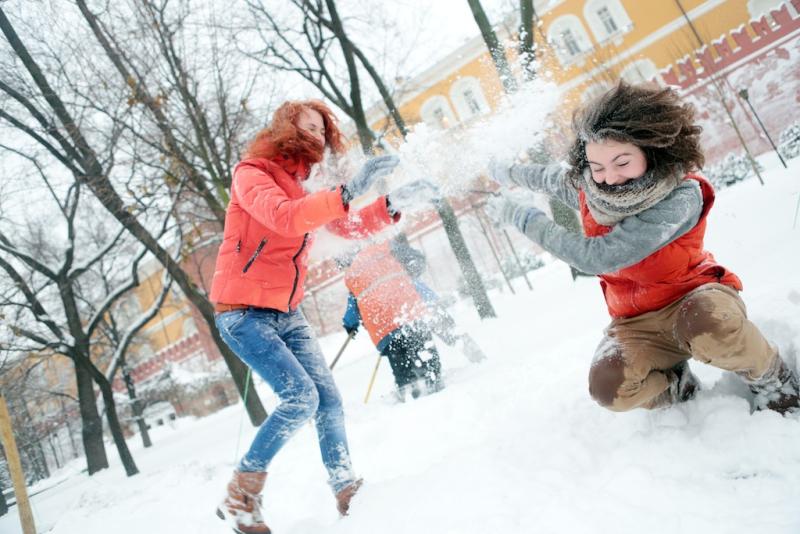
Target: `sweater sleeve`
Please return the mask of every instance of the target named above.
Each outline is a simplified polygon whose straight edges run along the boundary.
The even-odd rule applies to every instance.
[[[237,197],[242,208],[259,223],[280,235],[289,237],[300,236],[343,216],[348,212],[342,201],[340,189],[316,192],[299,199],[290,199],[286,193],[277,183],[271,174],[245,161],[238,165],[234,173],[233,184]]]
[[[387,202],[385,196],[381,196],[373,202],[355,213],[348,212],[346,217],[341,217],[334,220],[327,224],[326,228],[332,232],[342,237],[353,239],[359,239],[368,236],[381,230],[387,226],[396,222],[400,219],[400,212],[393,215],[389,215]]]
[[[520,186],[557,198],[573,209],[579,209],[578,192],[566,181],[566,169],[559,164],[542,165],[538,164],[530,164],[526,165],[513,165],[510,170],[511,181]]]
[[[552,222],[539,210],[518,206],[510,220],[527,236],[555,256],[589,274],[600,274],[611,273],[635,264],[686,233],[698,223],[703,207],[702,194],[698,183],[692,180],[687,180],[656,205],[638,214],[627,217],[615,225],[607,235],[595,237],[588,237],[568,231]]]

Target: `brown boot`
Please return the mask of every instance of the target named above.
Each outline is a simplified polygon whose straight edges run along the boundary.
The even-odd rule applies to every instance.
[[[757,410],[769,409],[783,414],[800,409],[800,387],[796,373],[787,366],[778,354],[770,367],[760,378],[753,380],[744,377],[751,390],[755,394],[754,403]]]
[[[348,515],[348,512],[351,499],[356,494],[363,483],[363,479],[358,479],[340,491],[336,495],[337,509],[342,516]]]
[[[264,523],[261,511],[261,492],[264,486],[267,474],[266,472],[243,472],[236,470],[227,487],[227,496],[221,505],[216,509],[216,515],[227,522],[237,534],[270,534],[272,530]]]

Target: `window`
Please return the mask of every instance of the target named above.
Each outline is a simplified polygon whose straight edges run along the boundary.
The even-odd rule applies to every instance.
[[[469,109],[472,114],[477,114],[481,112],[481,108],[475,96],[474,92],[470,89],[466,89],[463,94],[466,102],[468,103]]]
[[[606,31],[609,35],[618,31],[618,27],[616,23],[607,6],[602,6],[597,12],[598,17],[602,23]]]
[[[423,105],[420,112],[422,120],[431,127],[443,129],[453,125],[457,120],[446,98],[440,95],[436,95],[428,99]]]
[[[580,60],[581,56],[592,48],[592,45],[588,35],[583,25],[578,17],[574,15],[564,15],[553,21],[548,28],[547,32],[548,42],[553,46],[558,57],[562,64],[566,66],[574,63]]]
[[[435,120],[434,121],[436,125],[443,128],[447,126],[443,108],[438,106],[433,109],[432,113]]]
[[[561,34],[561,42],[565,49],[570,55],[574,56],[580,53],[580,48],[576,39],[571,29],[565,29]]]
[[[620,72],[620,77],[629,83],[635,84],[652,81],[655,77],[656,81],[661,82],[658,70],[654,62],[649,59],[641,59],[630,63]]]
[[[618,38],[632,29],[632,22],[623,6],[619,0],[588,0],[584,6],[584,16],[598,43],[603,43],[613,38]]]
[[[600,82],[594,83],[586,87],[582,96],[582,102],[586,104],[592,101],[601,95],[605,93],[610,89],[610,85],[606,82]]]
[[[482,88],[478,79],[474,77],[466,77],[458,80],[453,84],[450,90],[450,99],[453,103],[460,120],[464,122],[491,111],[483,92]]]

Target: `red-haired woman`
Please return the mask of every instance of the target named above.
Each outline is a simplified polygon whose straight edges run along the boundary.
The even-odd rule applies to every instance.
[[[381,197],[355,214],[347,213],[350,201],[366,192],[375,179],[390,173],[398,163],[394,155],[371,158],[350,181],[331,190],[308,193],[302,185],[312,165],[322,161],[326,148],[338,154],[346,148],[334,116],[325,103],[313,101],[287,102],[278,108],[269,126],[259,133],[234,171],[222,245],[219,250],[210,296],[216,307],[216,325],[227,345],[271,387],[281,402],[261,426],[228,485],[228,495],[216,512],[239,533],[270,533],[262,517],[260,496],[270,461],[292,435],[312,416],[315,420],[322,456],[340,514],[346,515],[350,500],[361,484],[353,471],[345,431],[341,398],[313,332],[298,307],[302,299],[309,251],[315,229],[324,226],[342,236],[358,238],[374,232],[399,219],[387,197]]]

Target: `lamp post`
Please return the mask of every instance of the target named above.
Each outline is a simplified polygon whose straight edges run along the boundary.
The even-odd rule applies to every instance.
[[[766,128],[749,99],[749,91],[745,88],[739,91],[738,94],[748,105],[752,113],[769,142],[776,153],[779,159],[785,168],[789,168],[788,167],[779,150],[773,141]]]

